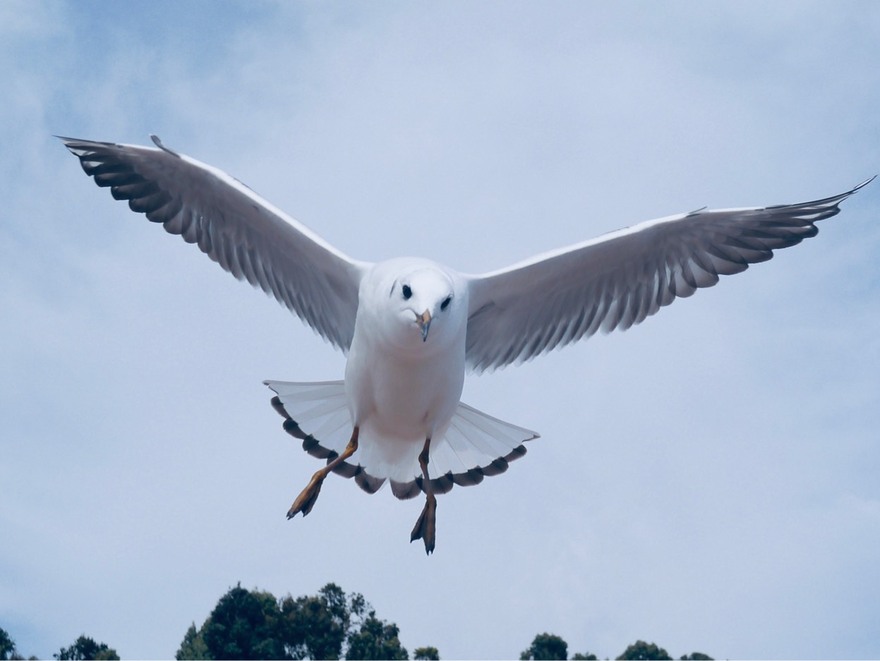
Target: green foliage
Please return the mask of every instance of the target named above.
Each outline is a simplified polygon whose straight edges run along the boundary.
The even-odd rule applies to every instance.
[[[197,630],[194,623],[192,623],[186,633],[180,647],[174,657],[179,661],[186,659],[203,660],[212,658],[200,630]]]
[[[285,659],[283,643],[280,636],[279,626],[281,615],[277,599],[268,592],[246,590],[239,585],[227,592],[220,600],[199,632],[212,659]]]
[[[365,660],[388,659],[395,660],[408,658],[407,650],[401,645],[399,638],[399,630],[396,624],[388,623],[377,618],[374,611],[370,611],[358,630],[353,632],[349,635],[346,659],[361,659]]]
[[[24,657],[19,654],[16,648],[14,641],[11,637],[4,629],[0,628],[0,661],[23,661]],[[31,655],[28,660],[33,661],[37,661],[37,657]]]
[[[56,660],[63,661],[106,660],[119,660],[120,658],[117,652],[104,643],[98,643],[91,638],[81,634],[70,647],[61,649],[58,653],[53,655]]]
[[[176,660],[193,659],[379,659],[408,659],[408,652],[401,644],[398,625],[378,618],[372,607],[360,593],[347,594],[337,585],[329,582],[315,595],[277,599],[270,592],[244,589],[238,584],[223,595],[201,627],[190,624],[175,656]],[[109,660],[120,658],[115,649],[81,634],[73,644],[53,655],[58,661]],[[521,653],[520,660],[567,660],[568,644],[560,636],[545,632],[535,636],[530,646]],[[666,650],[654,644],[639,640],[627,647],[617,660],[672,660]],[[10,635],[0,627],[0,661],[22,660]],[[439,661],[439,651],[435,646],[415,648],[414,660]],[[713,661],[711,657],[699,651],[680,657],[680,661]],[[597,661],[595,654],[575,653],[571,660]]]
[[[638,661],[657,660],[671,660],[672,658],[665,649],[659,647],[653,643],[649,643],[639,640],[636,643],[629,645],[623,653],[616,658],[619,660],[634,660]]]
[[[520,660],[524,661],[532,659],[536,660],[566,660],[568,657],[568,647],[566,642],[559,636],[545,632],[535,636],[530,647],[523,651],[520,656]]]
[[[294,599],[288,596],[281,600],[281,606],[283,637],[289,658],[298,659],[339,659],[352,619],[352,614],[357,612],[363,600],[362,595],[353,595],[349,600],[341,588],[332,583],[324,586],[317,596],[305,596]]]
[[[16,649],[15,644],[11,637],[4,629],[0,628],[0,660],[4,660],[12,659],[16,654]]]
[[[522,652],[520,658],[522,660],[555,659],[567,659],[567,643],[559,636],[545,632],[536,636],[529,648]],[[648,643],[640,640],[628,647],[617,659],[630,659],[643,661],[654,660],[671,660],[672,658],[667,651],[653,643]],[[711,661],[711,657],[698,651],[681,657],[681,661]],[[576,653],[571,657],[572,661],[597,661],[596,655],[589,653]]]
[[[406,649],[400,644],[398,626],[376,618],[375,612],[360,593],[347,594],[337,585],[331,583],[324,586],[317,595],[294,598],[289,595],[279,600],[268,592],[247,590],[238,585],[222,596],[214,609],[200,628],[191,624],[176,654],[176,659],[340,659],[345,649],[347,659],[408,659]],[[436,648],[425,648],[437,655]]]

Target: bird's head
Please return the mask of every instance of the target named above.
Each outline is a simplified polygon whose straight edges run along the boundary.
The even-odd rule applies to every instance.
[[[458,285],[456,276],[438,265],[426,260],[402,259],[381,265],[377,272],[378,277],[372,296],[378,296],[383,299],[379,305],[373,306],[382,318],[381,325],[385,328],[386,338],[397,344],[421,351],[437,347],[446,346],[463,336],[466,319],[466,289]]]

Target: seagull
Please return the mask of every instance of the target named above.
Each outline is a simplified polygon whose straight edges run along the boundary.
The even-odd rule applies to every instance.
[[[817,235],[817,222],[839,214],[841,202],[872,181],[873,177],[843,193],[810,202],[763,207],[695,211],[644,222],[479,275],[462,273],[427,259],[407,257],[372,263],[349,257],[227,173],[168,148],[153,134],[151,147],[59,137],[96,184],[154,223],[194,244],[228,272],[275,297],[347,357],[343,380],[318,382],[264,381],[275,394],[270,404],[284,418],[283,429],[301,441],[304,451],[325,462],[290,506],[286,517],[310,513],[330,472],[354,479],[365,492],[374,493],[387,482],[399,500],[425,494],[425,503],[409,541],[421,539],[429,556],[435,549],[437,495],[506,471],[510,462],[526,454],[525,443],[539,437],[537,433],[490,416],[460,401],[466,371],[481,373],[524,361],[597,333],[628,329],[678,299],[772,257],[773,252]]]

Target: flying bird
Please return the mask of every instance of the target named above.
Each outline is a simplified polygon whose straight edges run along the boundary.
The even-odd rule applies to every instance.
[[[480,275],[465,274],[423,258],[400,258],[372,264],[349,257],[225,172],[165,147],[155,135],[153,147],[60,138],[99,187],[109,187],[113,197],[192,244],[233,274],[272,295],[348,357],[343,380],[312,383],[265,381],[275,394],[270,403],[284,419],[284,430],[301,440],[307,453],[325,461],[290,507],[287,518],[311,512],[329,472],[352,478],[363,490],[374,494],[387,480],[395,497],[403,500],[425,493],[425,504],[411,534],[411,542],[421,538],[429,555],[435,548],[437,495],[506,471],[508,463],[526,454],[525,443],[538,437],[536,432],[499,420],[460,401],[466,371],[479,373],[527,360],[596,333],[629,328],[678,299],[772,257],[773,251],[794,245],[817,234],[816,223],[839,213],[839,204],[874,178],[843,193],[815,201],[766,207],[698,211],[651,220]]]

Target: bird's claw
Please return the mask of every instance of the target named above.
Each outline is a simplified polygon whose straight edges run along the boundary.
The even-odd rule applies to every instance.
[[[427,497],[426,503],[411,533],[411,542],[421,538],[424,542],[426,554],[430,555],[434,551],[435,545],[436,521],[436,497],[432,494]]]

